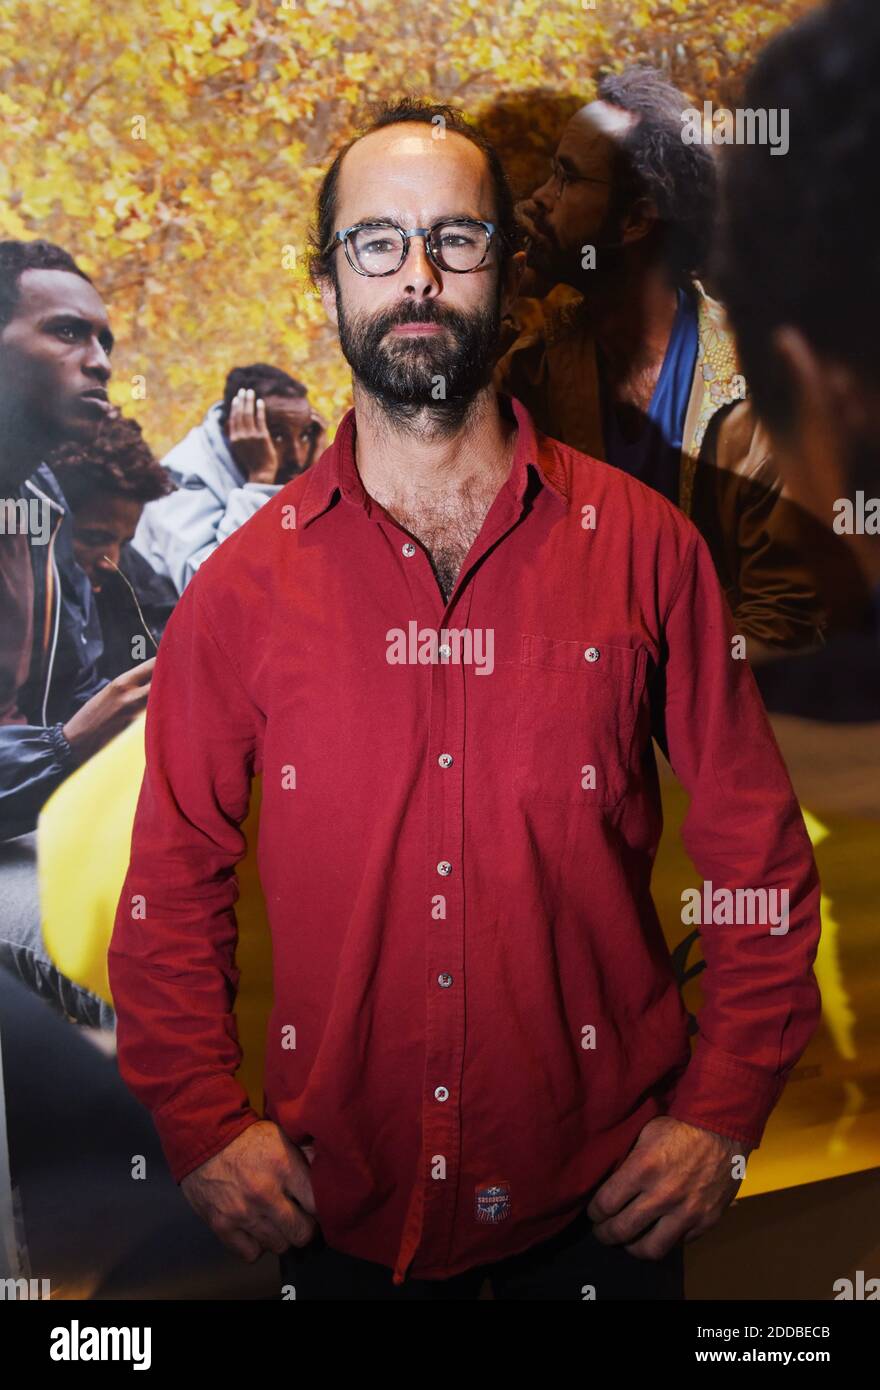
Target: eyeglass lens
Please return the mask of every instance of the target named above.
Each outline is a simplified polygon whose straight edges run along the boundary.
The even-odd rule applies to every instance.
[[[487,230],[479,223],[451,223],[438,225],[431,230],[430,240],[432,253],[439,264],[450,270],[464,272],[475,269],[484,258],[487,244]],[[368,274],[385,274],[397,269],[404,259],[405,239],[398,228],[391,226],[373,226],[356,229],[348,238],[351,253],[359,267]]]

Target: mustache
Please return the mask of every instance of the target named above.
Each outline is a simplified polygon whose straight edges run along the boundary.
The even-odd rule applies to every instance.
[[[411,323],[433,323],[455,329],[460,328],[466,317],[457,311],[436,304],[433,300],[419,303],[407,303],[395,309],[376,315],[371,321],[374,332],[383,334],[396,325]]]
[[[535,236],[548,243],[556,244],[555,234],[545,219],[544,214],[538,210],[529,214],[531,223],[534,230],[534,236],[530,230],[524,227],[521,229],[526,241],[533,240]]]

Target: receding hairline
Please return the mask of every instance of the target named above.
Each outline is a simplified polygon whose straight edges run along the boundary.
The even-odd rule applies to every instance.
[[[473,149],[480,159],[482,168],[491,188],[493,184],[492,169],[487,152],[475,141],[462,132],[446,128],[443,138],[434,138],[433,133],[437,127],[426,121],[410,121],[400,120],[371,130],[356,138],[345,151],[340,161],[337,178],[337,199],[344,169],[351,153],[367,141],[379,136],[387,136],[391,132],[431,132],[429,137],[432,147],[445,143],[452,137]]]
[[[630,133],[640,120],[638,113],[628,111],[602,98],[597,98],[578,109],[570,118],[569,125],[585,125],[616,140]]]

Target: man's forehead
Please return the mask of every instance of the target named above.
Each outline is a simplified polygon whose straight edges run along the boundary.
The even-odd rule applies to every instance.
[[[354,217],[393,216],[400,209],[424,209],[425,215],[434,208],[440,214],[469,211],[474,216],[491,214],[492,183],[484,153],[471,141],[454,131],[442,130],[442,138],[435,138],[435,129],[425,124],[405,123],[383,128],[364,136],[345,154],[340,171],[338,205],[347,207]]]
[[[607,149],[610,143],[618,143],[637,121],[637,117],[600,99],[584,106],[573,115],[565,129],[560,144],[560,151],[566,149],[574,153],[579,150],[594,150]]]
[[[30,269],[23,272],[20,278],[16,317],[43,318],[50,314],[73,314],[103,325],[107,323],[107,315],[102,300],[93,286],[77,274],[62,270]]]
[[[264,396],[266,409],[273,414],[284,414],[297,417],[304,416],[310,416],[310,406],[306,397],[281,396],[268,393]]]

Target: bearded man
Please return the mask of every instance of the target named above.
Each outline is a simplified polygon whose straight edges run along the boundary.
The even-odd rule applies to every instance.
[[[217,1235],[249,1261],[274,1251],[297,1298],[475,1298],[487,1277],[497,1298],[681,1298],[684,1243],[716,1222],[737,1191],[742,1166],[819,1018],[815,977],[819,888],[809,841],[747,662],[731,658],[732,623],[703,540],[679,510],[653,489],[538,432],[521,402],[498,395],[489,380],[498,332],[521,271],[509,190],[497,157],[454,110],[405,103],[389,110],[338,155],[319,192],[315,276],[353,374],[354,402],[328,450],[211,555],[185,590],[161,641],[146,727],[147,763],[109,958],[121,1075],[152,1112],[174,1178]],[[756,922],[705,928],[705,1002],[696,1052],[649,888],[662,815],[652,733],[692,796],[684,840],[704,876],[720,887],[775,886],[790,892],[785,934]],[[255,774],[262,774],[259,865],[273,940],[274,1006],[268,1029],[263,1116],[236,1081],[234,868],[246,849],[241,829]],[[412,623],[437,635],[402,663],[400,634]],[[470,659],[492,638],[492,666]]]

